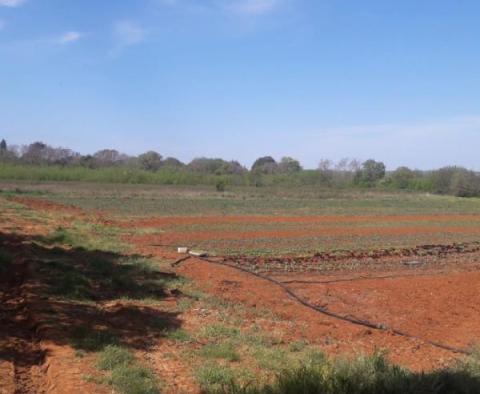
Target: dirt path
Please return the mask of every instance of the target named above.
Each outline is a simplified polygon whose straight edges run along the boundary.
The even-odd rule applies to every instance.
[[[1,297],[0,313],[2,328],[1,339],[1,353],[0,358],[11,365],[12,374],[2,392],[19,394],[34,393],[44,393],[45,383],[45,370],[43,366],[45,362],[46,350],[42,348],[36,332],[36,326],[30,308],[32,294],[29,291],[30,265],[28,261],[21,259],[17,259],[12,264],[11,270],[14,273],[4,285]]]

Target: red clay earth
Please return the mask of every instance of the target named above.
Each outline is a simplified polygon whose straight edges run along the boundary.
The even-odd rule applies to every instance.
[[[287,281],[302,281],[288,285],[296,294],[307,301],[341,315],[366,319],[406,333],[419,339],[406,338],[387,331],[377,330],[352,324],[320,314],[294,301],[281,287],[231,267],[214,265],[199,259],[190,259],[177,268],[181,274],[193,279],[211,293],[231,301],[268,309],[285,320],[296,324],[291,339],[307,337],[312,342],[321,343],[327,352],[337,354],[361,351],[370,352],[378,348],[390,348],[392,360],[416,370],[427,370],[445,366],[462,355],[433,346],[427,341],[435,341],[465,350],[479,341],[480,261],[479,244],[474,242],[454,245],[429,245],[396,250],[392,249],[365,252],[347,251],[323,253],[309,258],[275,258],[227,257],[220,261],[274,275],[282,271],[282,263],[285,271],[301,271],[285,273],[280,279]],[[204,231],[135,235],[129,238],[142,252],[170,258],[176,257],[172,248],[158,246],[178,243],[187,244],[189,239],[204,240],[254,238],[258,236],[279,237],[326,234],[371,235],[375,234],[410,235],[429,233],[479,233],[480,228],[455,226],[422,226],[421,222],[435,221],[478,220],[478,215],[414,215],[410,216],[354,217],[316,217],[312,218],[250,217],[166,218],[138,220],[139,227],[155,225],[168,226],[194,224],[242,223],[247,219],[255,223],[288,222],[323,223],[335,220],[349,222],[378,220],[391,222],[408,220],[421,225],[381,228],[332,228],[291,231],[243,232]],[[367,276],[380,271],[382,278],[332,283],[304,283],[314,281],[334,281],[341,275]],[[413,269],[403,263],[419,258],[423,264],[421,269]],[[326,271],[321,273],[303,272],[313,268]],[[137,227],[137,220],[130,224]]]
[[[409,339],[389,332],[356,325],[323,315],[300,304],[287,295],[279,286],[230,267],[214,265],[199,259],[190,259],[181,265],[178,271],[202,284],[208,291],[234,302],[241,302],[253,307],[267,308],[283,319],[295,323],[296,329],[294,338],[308,338],[312,343],[321,343],[327,352],[335,354],[349,353],[361,351],[370,352],[378,348],[390,349],[390,359],[418,371],[434,369],[452,362],[461,355],[431,345],[423,340],[438,341],[448,346],[467,348],[480,340],[480,271],[461,272],[462,269],[472,269],[471,265],[462,266],[453,262],[444,262],[441,272],[433,268],[416,273],[406,268],[397,267],[396,271],[384,271],[381,278],[329,283],[306,283],[318,281],[332,281],[340,275],[290,274],[276,278],[286,281],[301,281],[288,285],[296,294],[308,301],[345,316],[353,316],[383,324],[423,339]],[[371,271],[355,272],[355,276],[371,275]],[[477,254],[468,258],[480,261]],[[393,276],[387,280],[383,276]]]
[[[209,230],[186,232],[169,232],[164,234],[140,235],[134,237],[133,240],[137,240],[143,243],[148,242],[152,244],[156,243],[163,244],[170,244],[174,245],[179,243],[214,240],[241,240],[265,238],[294,238],[324,236],[381,236],[386,235],[393,236],[449,234],[480,234],[480,227],[444,226],[440,227],[436,226],[419,226],[409,227],[405,226],[399,227],[357,228],[353,227],[335,228],[322,228],[290,230],[252,231],[207,231]]]
[[[141,218],[132,220],[123,224],[126,228],[133,225],[138,228],[149,227],[155,227],[202,224],[202,225],[213,224],[260,224],[283,223],[311,223],[316,224],[327,223],[353,223],[376,222],[426,222],[433,221],[437,222],[466,221],[480,221],[480,215],[465,215],[454,214],[450,215],[356,215],[333,215],[311,216],[266,216],[262,215],[236,216],[184,216],[148,218]]]
[[[19,203],[26,206],[30,208],[36,209],[44,211],[48,211],[63,212],[75,214],[81,214],[85,212],[81,209],[70,205],[61,204],[45,200],[45,199],[16,196],[9,198],[15,202]]]
[[[49,326],[55,306],[46,299],[38,289],[42,286],[35,271],[35,261],[22,253],[25,240],[23,236],[7,236],[0,232],[0,242],[3,251],[7,250],[15,256],[7,276],[0,278],[0,322],[2,329],[0,333],[0,393],[5,394],[49,393],[64,394],[75,392],[81,387],[84,392],[109,393],[107,389],[99,388],[85,381],[83,377],[91,373],[92,358],[81,359],[75,356],[75,351],[64,342],[65,326]],[[74,324],[75,320],[71,319],[68,324]]]
[[[426,341],[438,341],[451,346],[465,348],[479,341],[480,323],[480,254],[475,245],[447,246],[448,252],[424,256],[423,252],[429,248],[419,248],[411,253],[391,256],[383,252],[373,253],[374,258],[361,254],[345,255],[337,261],[330,255],[312,256],[311,262],[320,267],[327,266],[324,272],[279,272],[282,262],[277,260],[241,258],[230,263],[249,268],[262,268],[265,274],[287,283],[290,289],[309,302],[337,313],[371,320],[408,333],[421,339],[406,338],[387,331],[372,329],[326,316],[304,306],[293,299],[280,286],[231,267],[215,265],[193,257],[176,267],[177,272],[192,279],[207,291],[231,301],[242,303],[258,310],[267,309],[274,313],[280,320],[265,319],[263,328],[270,331],[284,329],[284,338],[295,339],[307,338],[313,343],[318,343],[329,354],[349,354],[360,351],[369,352],[379,348],[390,348],[390,359],[416,370],[427,370],[449,365],[462,355],[433,346]],[[33,392],[40,387],[49,387],[48,392],[76,392],[69,387],[87,387],[81,376],[88,371],[87,363],[73,356],[71,348],[51,340],[54,336],[35,327],[40,312],[45,306],[41,299],[29,299],[29,287],[35,284],[22,264],[20,294],[12,286],[4,288],[2,295],[2,305],[12,305],[12,310],[5,312],[9,344],[14,354],[28,353],[51,361],[41,363],[38,359],[19,361],[2,357],[0,378],[10,378],[12,386],[19,392]],[[132,233],[128,238],[139,253],[171,259],[179,258],[173,248],[153,247],[151,242],[160,236],[135,236],[135,229],[141,227],[198,224],[237,223],[264,223],[296,221],[318,223],[384,220],[390,222],[397,220],[417,222],[460,220],[478,220],[478,215],[424,215],[420,216],[372,217],[331,217],[293,218],[271,217],[165,218],[127,221]],[[165,348],[161,341],[139,353],[151,363],[157,373],[173,377],[180,383],[177,388],[195,392],[195,387],[186,373],[173,372],[177,368],[182,371],[181,365],[161,357]],[[102,310],[122,327],[134,316],[122,303],[100,305]],[[478,232],[475,228],[446,226],[434,229],[440,232],[445,231]],[[291,266],[297,265],[305,271],[309,265],[309,259],[298,260],[286,258]],[[136,323],[136,329],[126,325],[124,329],[140,340],[143,328]],[[397,234],[416,234],[418,228],[413,224]],[[424,263],[414,267],[403,264],[414,258]],[[177,233],[175,240],[188,240],[189,233]],[[223,237],[224,232],[209,232],[204,237]],[[186,315],[182,324],[192,327],[192,316]],[[39,206],[24,200],[29,205],[41,209],[57,209],[53,206]],[[37,362],[46,370],[39,374]],[[66,384],[59,377],[66,372]],[[67,310],[64,315],[71,319],[73,315]],[[48,355],[41,355],[44,348],[49,350]],[[45,380],[40,379],[47,379],[51,385],[44,386]],[[384,234],[385,229],[373,229]],[[241,233],[236,233],[237,238],[242,239]],[[84,317],[91,316],[87,310]]]

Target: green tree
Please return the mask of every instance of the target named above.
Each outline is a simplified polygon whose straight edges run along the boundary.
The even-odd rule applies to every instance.
[[[384,162],[378,162],[371,159],[366,161],[362,164],[362,168],[357,172],[356,177],[356,182],[370,187],[375,185],[374,184],[385,177],[386,169]]]
[[[289,157],[283,157],[278,165],[278,168],[280,172],[285,173],[293,173],[298,172],[302,170],[302,167],[299,161],[293,158]]]
[[[276,172],[278,168],[278,165],[276,161],[270,156],[263,156],[265,157],[258,158],[254,163],[251,168],[252,172],[254,172],[258,171],[265,174],[272,173]]]
[[[393,184],[396,188],[402,189],[406,189],[410,187],[412,181],[415,177],[415,172],[410,169],[407,167],[403,166],[398,168],[392,173],[390,177]]]
[[[159,170],[163,163],[162,162],[162,156],[158,153],[154,151],[149,151],[147,152],[142,154],[138,156],[138,161],[141,168],[147,171],[154,171],[152,172]]]
[[[185,167],[185,164],[179,160],[173,157],[167,157],[167,158],[163,160],[163,165],[164,167],[175,168],[180,168]]]

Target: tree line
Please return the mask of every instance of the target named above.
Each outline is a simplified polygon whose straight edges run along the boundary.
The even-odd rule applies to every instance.
[[[0,140],[0,177],[5,179],[58,180],[85,180],[140,183],[193,184],[214,184],[220,192],[230,185],[249,185],[259,187],[270,185],[319,185],[324,187],[337,188],[359,187],[366,188],[379,188],[399,190],[413,190],[464,197],[480,197],[480,174],[461,167],[451,166],[429,171],[414,170],[407,167],[400,167],[393,171],[387,172],[384,162],[373,160],[342,159],[337,162],[321,159],[316,170],[305,170],[299,161],[291,157],[283,157],[278,161],[270,156],[259,157],[249,169],[234,160],[229,161],[219,158],[198,157],[186,164],[174,157],[163,157],[159,152],[149,151],[137,156],[126,155],[113,149],[103,149],[91,155],[83,155],[70,149],[50,146],[42,142],[36,142],[21,146],[8,145],[5,140]]]

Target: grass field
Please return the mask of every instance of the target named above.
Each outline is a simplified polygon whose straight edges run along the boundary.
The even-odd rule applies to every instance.
[[[297,190],[241,188],[222,193],[203,187],[192,187],[43,183],[4,183],[0,185],[0,283],[4,329],[0,336],[0,387],[6,392],[38,392],[39,388],[60,383],[51,378],[58,375],[65,390],[104,393],[206,392],[211,393],[471,393],[480,389],[480,367],[472,346],[479,342],[479,270],[480,200],[418,194],[339,191],[335,192],[306,188]],[[378,322],[379,329],[352,324],[319,313],[295,301],[275,283],[284,283],[306,302],[340,315]],[[173,268],[169,265],[179,257],[176,246],[198,247],[213,255],[214,263],[193,258]],[[437,346],[437,342],[472,354],[468,356]],[[38,373],[37,365],[49,365],[49,374]],[[420,260],[421,266],[406,266],[411,259]],[[390,328],[405,332],[408,336],[393,334]],[[254,277],[248,272],[261,272],[264,277]]]

